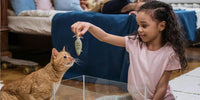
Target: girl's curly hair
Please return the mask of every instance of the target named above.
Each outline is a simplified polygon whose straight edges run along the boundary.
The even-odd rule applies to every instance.
[[[143,11],[150,15],[152,18],[154,20],[158,22],[164,21],[166,22],[166,26],[164,30],[162,32],[162,44],[164,44],[168,42],[171,44],[175,52],[179,57],[182,70],[186,69],[187,65],[187,62],[185,54],[185,47],[186,41],[184,33],[181,29],[179,24],[178,21],[177,17],[173,10],[171,6],[163,2],[159,1],[151,1],[147,2],[139,8],[137,12]],[[138,35],[138,32],[134,33],[137,35]],[[138,40],[142,41],[141,39]]]

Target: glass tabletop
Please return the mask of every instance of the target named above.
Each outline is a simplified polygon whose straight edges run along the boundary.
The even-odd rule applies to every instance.
[[[70,79],[66,79],[61,81],[61,84],[54,83],[53,86],[53,100],[134,100],[128,92],[127,87],[127,83],[110,80],[84,75],[76,77]],[[135,94],[137,94],[136,92]],[[145,98],[144,100],[146,100]],[[144,91],[145,93],[145,90]]]

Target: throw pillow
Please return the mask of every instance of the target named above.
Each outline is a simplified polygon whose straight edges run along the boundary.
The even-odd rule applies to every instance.
[[[80,0],[54,0],[54,4],[55,10],[61,10],[70,11],[81,10],[82,12],[82,9],[80,5]]]
[[[16,15],[17,15],[21,12],[27,10],[35,10],[36,9],[35,4],[33,0],[10,0],[11,2],[12,7],[14,10]]]
[[[37,10],[54,10],[54,7],[52,5],[51,0],[34,0],[36,7]]]

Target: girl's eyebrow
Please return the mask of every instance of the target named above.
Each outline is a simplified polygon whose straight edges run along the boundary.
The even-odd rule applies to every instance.
[[[146,21],[140,21],[140,23],[146,23]]]

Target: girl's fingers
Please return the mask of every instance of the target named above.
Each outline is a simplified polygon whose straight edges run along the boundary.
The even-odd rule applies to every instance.
[[[81,32],[80,34],[83,35],[88,31],[89,27],[87,23],[84,23],[84,27]]]
[[[84,27],[82,23],[79,23],[77,26],[77,30],[76,28],[77,32],[77,35],[80,36],[82,35],[80,34],[82,30]]]
[[[89,24],[85,22],[78,22],[74,23],[71,27],[72,32],[76,33],[74,34],[80,36],[81,36],[85,34],[88,30],[89,28]]]
[[[74,24],[72,24],[71,27],[72,32],[74,32]]]
[[[136,14],[135,15],[138,13],[135,11],[131,11],[131,13],[130,11],[128,15]]]
[[[129,15],[134,14],[136,15],[136,11],[133,11],[129,12]]]
[[[74,32],[77,36],[78,32],[78,28],[79,22],[76,22],[74,26]]]
[[[76,34],[75,27],[76,23],[74,23],[71,27],[72,32]]]

